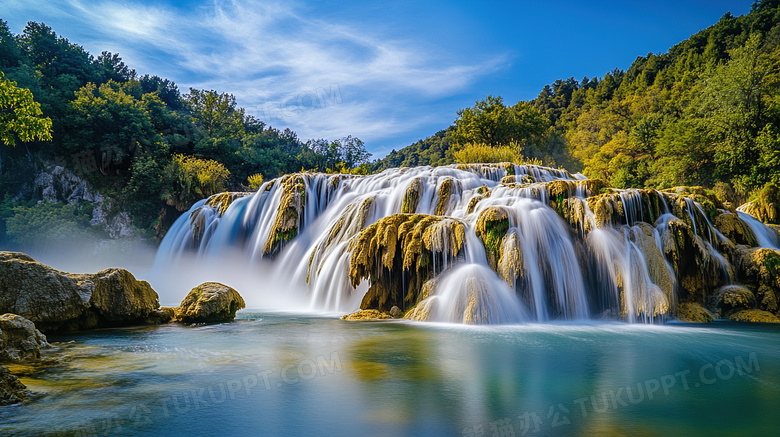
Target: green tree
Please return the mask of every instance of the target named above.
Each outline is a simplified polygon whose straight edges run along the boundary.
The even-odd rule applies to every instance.
[[[197,201],[225,190],[228,177],[230,173],[222,163],[212,160],[207,160],[176,154],[164,170],[166,177],[161,198],[169,205],[180,211],[184,211]]]
[[[15,146],[18,138],[21,142],[40,141],[48,141],[52,139],[51,133],[52,123],[48,117],[43,117],[40,104],[34,101],[32,92],[27,89],[18,88],[16,83],[5,78],[4,74],[0,71],[0,139],[6,146]]]
[[[700,102],[700,111],[706,124],[710,127],[715,146],[718,176],[725,178],[739,177],[734,181],[737,188],[745,192],[758,185],[758,181],[745,180],[739,176],[750,175],[752,166],[760,159],[760,151],[756,143],[756,138],[766,123],[767,104],[772,92],[777,90],[776,70],[768,55],[762,51],[762,41],[760,35],[753,33],[744,45],[729,51],[731,58],[728,62],[717,66],[705,80],[705,85]]]
[[[105,82],[112,80],[116,82],[125,82],[135,77],[135,70],[131,69],[124,63],[119,55],[104,50],[96,59],[95,62],[102,77]]]
[[[6,21],[0,19],[0,68],[6,69],[9,68],[17,67],[22,60],[22,56],[15,38],[11,32]]]
[[[142,147],[153,143],[155,134],[146,106],[149,102],[137,99],[132,95],[134,85],[132,81],[122,84],[112,81],[98,86],[90,82],[76,92],[76,98],[71,104],[71,109],[68,119],[69,130],[64,141],[65,149],[72,154],[86,152],[100,157],[98,164],[104,174],[112,168],[125,169],[131,166],[130,157]],[[153,102],[156,97],[149,97]]]
[[[458,118],[455,122],[455,129],[452,135],[455,144],[461,147],[467,144],[484,144],[491,146],[508,145],[513,142],[522,145],[533,139],[537,138],[546,132],[549,125],[548,118],[529,102],[519,102],[513,107],[506,107],[501,96],[496,97],[489,95],[484,99],[477,101],[473,108],[466,108],[458,111]]]
[[[460,146],[470,143],[477,144],[485,144],[491,146],[497,146],[503,144],[507,144],[513,139],[514,121],[511,111],[503,102],[503,97],[490,95],[485,98],[476,102],[474,107],[458,110],[458,118],[455,122],[456,129],[453,134],[456,144]]]
[[[244,119],[245,109],[238,108],[234,95],[227,93],[219,93],[213,90],[199,90],[190,88],[190,93],[184,96],[184,100],[188,105],[197,124],[204,130],[208,137],[213,138],[222,137],[232,139],[239,139],[244,133]]]

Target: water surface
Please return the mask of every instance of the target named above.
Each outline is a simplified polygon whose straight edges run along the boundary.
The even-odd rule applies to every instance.
[[[733,324],[645,326],[619,323],[580,325],[557,324],[479,327],[401,322],[345,322],[335,318],[243,311],[235,323],[187,327],[178,325],[104,330],[50,337],[55,345],[44,353],[45,362],[56,363],[41,371],[17,368],[28,373],[21,379],[35,394],[30,402],[0,409],[0,434],[5,435],[350,435],[360,436],[442,435],[474,436],[654,435],[776,435],[780,425],[780,331],[777,327]]]

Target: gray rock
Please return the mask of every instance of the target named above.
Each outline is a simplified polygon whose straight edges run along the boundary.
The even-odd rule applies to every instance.
[[[62,272],[40,263],[23,253],[9,252],[0,252],[0,313],[11,313],[20,315],[30,320],[43,332],[88,329],[98,327],[139,325],[159,308],[158,295],[146,281],[137,281],[128,270],[113,268],[107,269],[94,274],[73,274]]]
[[[15,404],[23,401],[25,397],[26,387],[20,382],[18,378],[10,373],[7,367],[3,366],[0,366],[0,406]]]
[[[35,326],[33,322],[21,316],[14,314],[5,314],[0,317],[0,362],[19,362],[31,359],[40,359],[40,349],[49,346],[46,338]]]

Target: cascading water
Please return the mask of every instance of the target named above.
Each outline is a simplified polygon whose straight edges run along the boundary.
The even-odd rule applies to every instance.
[[[695,294],[688,270],[691,265],[719,277],[701,286],[730,285],[732,267],[720,251],[729,240],[715,228],[700,204],[685,194],[647,190],[615,190],[598,181],[544,167],[503,163],[391,169],[371,176],[293,174],[264,183],[256,193],[224,193],[198,202],[175,222],[160,246],[154,267],[165,272],[186,258],[194,257],[196,269],[206,270],[226,259],[248,271],[262,269],[264,277],[252,285],[262,297],[281,292],[305,301],[312,310],[345,313],[368,307],[385,311],[396,305],[410,319],[465,323],[513,323],[608,317],[649,323],[672,312],[679,298]],[[738,213],[763,247],[777,247],[777,235],[744,214]]]

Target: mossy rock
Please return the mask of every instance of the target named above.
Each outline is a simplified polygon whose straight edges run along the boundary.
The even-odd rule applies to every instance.
[[[0,252],[0,314],[7,313],[17,314],[30,320],[41,332],[65,331],[144,324],[145,319],[159,307],[158,295],[146,281],[137,281],[129,271],[115,268],[107,269],[95,274],[73,274],[59,271],[36,261],[25,254],[13,252]]]
[[[487,259],[489,264],[494,271],[498,271],[498,263],[501,257],[501,249],[502,241],[509,228],[509,221],[507,212],[504,208],[498,207],[488,207],[483,210],[478,217],[475,229],[476,235],[482,242],[484,246]]]
[[[383,312],[373,309],[366,309],[364,310],[359,310],[350,314],[341,317],[342,320],[355,321],[379,321],[392,319],[394,318],[391,314],[387,312]]]
[[[242,192],[225,192],[216,194],[208,198],[206,204],[216,209],[220,218],[232,203],[237,199],[253,194],[254,193]]]
[[[277,209],[274,222],[263,249],[263,255],[270,257],[274,257],[279,253],[286,243],[296,237],[300,231],[303,224],[302,219],[304,214],[306,199],[306,186],[303,178],[312,176],[307,174],[294,174],[281,177],[279,182],[281,185],[281,199]]]
[[[677,319],[682,322],[697,323],[709,323],[713,321],[713,315],[698,303],[682,303],[677,308]]]
[[[415,213],[418,207],[421,194],[423,188],[422,179],[416,176],[407,187],[402,203],[401,213],[411,214]]]
[[[746,213],[767,224],[780,225],[780,188],[771,183],[767,183],[763,188],[756,193],[756,199],[740,207],[740,209]]]
[[[238,292],[229,286],[215,282],[206,282],[192,289],[184,299],[175,311],[175,321],[188,324],[199,323],[216,323],[233,321],[238,310],[245,308],[246,304]]]
[[[437,215],[445,215],[449,210],[450,200],[452,195],[458,193],[460,190],[459,183],[455,179],[448,177],[443,180],[438,189],[438,198],[435,213]]]
[[[775,291],[771,288],[765,285],[761,285],[758,290],[756,294],[757,299],[758,303],[758,308],[772,313],[776,313],[780,307],[778,304],[778,300]]]
[[[745,249],[738,251],[739,270],[739,274],[742,281],[756,287],[765,286],[776,290],[780,288],[780,251],[768,248],[757,248],[753,249]]]
[[[714,296],[715,305],[721,312],[722,315],[728,317],[730,314],[745,310],[754,309],[756,302],[755,296],[751,290],[746,287],[737,285],[723,286]]]
[[[11,374],[7,367],[3,366],[0,366],[0,406],[13,405],[21,402],[25,399],[27,390],[25,385],[21,383],[17,377]]]
[[[408,308],[420,301],[419,296],[424,282],[434,275],[434,265],[443,270],[445,262],[453,262],[461,252],[465,243],[465,229],[463,223],[451,218],[418,214],[395,214],[384,218],[364,229],[350,241],[350,279],[352,287],[356,287],[365,279],[369,279],[370,286],[361,303],[361,309],[375,309],[388,312],[393,306]]]
[[[728,317],[732,320],[740,322],[765,323],[780,323],[780,318],[769,312],[755,309],[737,311]]]
[[[642,222],[637,222],[632,230],[630,234],[631,240],[644,255],[646,264],[650,278],[654,284],[658,286],[664,293],[668,302],[674,302],[674,278],[670,273],[663,255],[656,243],[652,225]]]
[[[750,226],[735,214],[729,213],[727,214],[721,214],[714,218],[713,226],[721,232],[721,233],[735,243],[753,247],[758,246],[758,242],[756,237]]]

